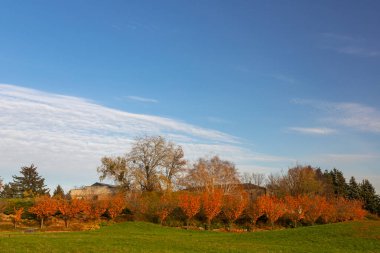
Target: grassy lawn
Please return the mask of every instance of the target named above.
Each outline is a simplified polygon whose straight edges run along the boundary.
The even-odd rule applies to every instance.
[[[0,232],[0,252],[123,252],[380,252],[380,221],[363,221],[361,222],[351,222],[283,230],[246,233],[241,234],[233,233],[198,231],[188,231],[174,228],[162,227],[154,224],[139,222],[130,222],[117,224],[102,228],[96,231],[49,233],[35,233],[31,234]]]

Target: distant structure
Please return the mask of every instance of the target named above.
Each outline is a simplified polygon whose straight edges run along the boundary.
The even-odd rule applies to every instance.
[[[241,187],[248,193],[250,200],[254,201],[255,200],[260,196],[265,195],[267,195],[267,189],[264,187],[259,186],[251,183],[243,183],[245,184],[241,184]]]
[[[118,189],[120,189],[116,186],[97,182],[92,185],[70,190],[69,194],[72,199],[78,199],[95,200],[99,200],[106,199],[111,196],[117,193]]]

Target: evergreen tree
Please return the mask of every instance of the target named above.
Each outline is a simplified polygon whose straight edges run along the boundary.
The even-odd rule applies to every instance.
[[[14,181],[10,183],[10,189],[12,196],[16,198],[33,197],[48,194],[49,190],[44,183],[45,179],[40,176],[37,171],[37,167],[32,164],[28,167],[22,167],[20,171],[21,176],[12,176]]]
[[[352,176],[349,181],[348,187],[347,190],[347,198],[352,199],[359,199],[361,198],[360,193],[360,188],[356,181],[354,177]]]
[[[65,198],[65,194],[63,189],[59,184],[55,190],[54,189],[53,197],[56,198],[63,198],[61,199]]]
[[[333,192],[335,195],[336,196],[346,197],[347,195],[348,186],[345,179],[343,175],[343,172],[335,168],[329,172],[325,171],[325,175],[328,179],[328,180],[331,185]]]
[[[370,182],[366,179],[362,181],[363,182],[359,185],[360,187],[360,191],[361,199],[363,200],[365,209],[372,213],[378,213],[380,208],[379,197],[380,196],[376,195],[375,189]]]

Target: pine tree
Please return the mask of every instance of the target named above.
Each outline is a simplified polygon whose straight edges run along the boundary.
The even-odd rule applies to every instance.
[[[356,181],[354,177],[352,176],[349,181],[348,187],[347,190],[347,198],[354,200],[354,199],[357,200],[361,198],[360,193],[360,188]]]
[[[10,183],[11,194],[16,198],[34,197],[38,196],[48,194],[49,190],[44,183],[45,179],[40,176],[37,171],[37,167],[32,164],[28,167],[22,167],[20,171],[21,176],[12,176],[14,181]]]
[[[334,195],[338,197],[346,197],[347,195],[348,186],[345,179],[343,175],[343,172],[335,168],[329,172],[325,171],[325,175],[330,183],[331,184]]]
[[[360,187],[360,192],[361,198],[364,203],[364,208],[369,211],[373,213],[377,213],[378,212],[380,207],[379,204],[379,197],[380,196],[376,195],[375,189],[370,182],[366,179],[362,181],[363,182],[359,185]]]
[[[65,194],[63,189],[59,184],[55,190],[54,189],[53,197],[56,198],[61,198],[61,199],[65,198]]]

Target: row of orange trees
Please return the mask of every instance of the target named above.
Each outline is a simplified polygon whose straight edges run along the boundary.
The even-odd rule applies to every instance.
[[[253,227],[260,218],[268,221],[273,228],[276,222],[280,219],[290,220],[295,228],[300,222],[313,225],[318,221],[325,223],[339,222],[349,220],[362,219],[367,212],[362,208],[362,203],[357,200],[350,200],[343,198],[334,198],[330,199],[317,195],[311,195],[287,196],[283,198],[268,195],[264,195],[252,200],[246,192],[224,193],[218,190],[212,192],[197,193],[184,191],[175,193],[147,194],[135,193],[119,194],[104,200],[82,200],[76,199],[70,200],[59,198],[52,198],[48,196],[43,196],[36,199],[34,205],[27,210],[39,219],[41,228],[49,217],[55,215],[61,218],[67,229],[71,220],[78,217],[84,217],[88,220],[99,220],[105,213],[111,220],[121,214],[123,210],[128,209],[134,215],[144,219],[155,215],[162,224],[177,210],[182,213],[182,217],[186,217],[187,228],[195,218],[204,220],[209,228],[213,220],[218,217],[227,223],[229,227],[240,218],[250,222]],[[24,209],[14,209],[13,221],[15,226],[20,220]]]
[[[53,198],[47,195],[36,198],[33,206],[27,209],[28,212],[35,215],[40,222],[40,228],[43,228],[45,221],[51,217],[54,216],[60,217],[64,222],[67,229],[71,220],[80,216],[88,220],[99,220],[106,212],[109,218],[113,219],[119,215],[123,211],[126,206],[126,200],[124,195],[119,194],[104,200],[92,200],[74,199],[70,200],[63,198]],[[21,220],[22,215],[25,210],[22,206],[21,208],[14,208],[14,213],[12,218],[15,228]]]
[[[294,196],[287,196],[283,199],[273,196],[265,195],[258,198],[254,201],[248,200],[246,193],[240,194],[223,195],[219,192],[205,193],[201,197],[204,215],[206,216],[209,225],[213,218],[221,213],[230,225],[238,219],[243,216],[249,217],[252,225],[256,225],[257,220],[264,215],[273,227],[276,221],[283,217],[290,219],[295,227],[301,221],[308,223],[313,225],[319,219],[326,223],[336,222],[357,219],[361,219],[365,216],[366,212],[362,207],[362,202],[355,200],[349,200],[342,198],[327,199],[319,195],[311,196],[304,195]],[[185,210],[189,206],[192,214],[196,213],[194,205],[188,205],[199,197],[195,195],[191,197],[191,195],[184,194],[185,198],[180,203],[181,208]],[[189,219],[192,217],[187,215]]]

